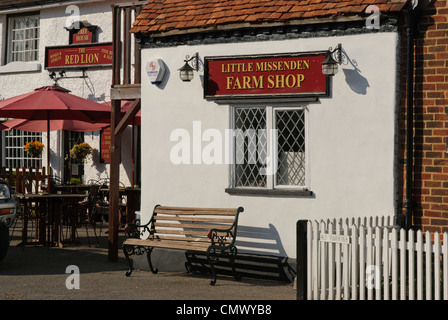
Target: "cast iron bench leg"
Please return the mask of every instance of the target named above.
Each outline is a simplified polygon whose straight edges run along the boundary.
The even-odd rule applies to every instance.
[[[128,246],[124,245],[123,247],[123,251],[125,256],[127,260],[129,265],[129,269],[126,273],[127,278],[128,277],[131,276],[132,272],[134,268],[133,267],[133,261],[130,257],[130,252],[131,254],[134,250],[135,249],[129,250]]]
[[[217,280],[216,273],[214,266],[215,263],[218,262],[218,256],[216,253],[216,248],[210,247],[207,250],[207,259],[211,269],[212,273],[213,280],[210,283],[210,285],[215,285]]]
[[[241,279],[241,275],[237,274],[235,267],[235,261],[238,251],[237,252],[237,247],[233,246],[230,250],[230,260],[232,267],[232,272],[236,281],[242,280]]]
[[[153,248],[154,247],[149,247],[147,251],[147,259],[150,269],[153,274],[157,274],[158,273],[158,269],[154,269],[153,264],[152,266],[151,255]]]

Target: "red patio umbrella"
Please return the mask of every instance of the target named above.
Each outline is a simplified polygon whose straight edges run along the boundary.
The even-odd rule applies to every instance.
[[[110,114],[110,108],[103,104],[98,103],[70,94],[69,90],[56,86],[46,86],[38,88],[31,92],[7,99],[0,102],[0,117],[33,120],[47,120],[47,166],[48,172],[47,187],[50,192],[50,166],[49,133],[51,130],[51,120],[60,120],[64,119],[84,121],[93,123],[99,120],[107,118]]]
[[[60,120],[50,120],[51,122],[50,127],[51,131],[65,130],[72,131],[84,132],[93,131],[98,131],[110,125],[106,123],[100,123],[96,124],[77,120],[65,119]],[[47,132],[47,120],[39,120],[17,119],[13,119],[3,122],[0,126],[0,130],[10,130],[15,129],[28,132]]]

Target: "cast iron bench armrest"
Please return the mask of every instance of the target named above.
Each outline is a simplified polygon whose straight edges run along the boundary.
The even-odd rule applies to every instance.
[[[227,229],[210,229],[208,236],[211,241],[211,245],[213,246],[228,247],[233,246],[235,242],[235,238],[234,233],[233,231],[235,227],[233,225],[231,228]],[[230,243],[226,240],[230,238],[232,240]]]

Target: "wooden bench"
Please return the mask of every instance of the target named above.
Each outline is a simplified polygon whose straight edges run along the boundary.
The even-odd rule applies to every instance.
[[[232,209],[212,208],[170,207],[157,205],[149,222],[145,225],[131,224],[127,233],[127,237],[123,243],[123,250],[129,264],[130,269],[125,276],[130,276],[133,269],[132,255],[141,255],[146,253],[150,269],[155,274],[159,271],[153,267],[151,260],[151,253],[154,248],[163,248],[181,250],[189,252],[197,252],[206,253],[208,262],[210,266],[213,278],[211,285],[216,284],[216,272],[214,266],[221,257],[229,258],[235,278],[240,279],[236,273],[234,263],[238,248],[234,245],[236,238],[239,213],[245,210],[241,207]],[[186,262],[187,272],[189,269]]]

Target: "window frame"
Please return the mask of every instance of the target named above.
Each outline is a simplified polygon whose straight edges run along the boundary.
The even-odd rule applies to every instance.
[[[312,196],[313,194],[310,190],[310,175],[309,146],[309,114],[307,105],[298,103],[293,106],[289,105],[286,106],[282,105],[233,105],[229,106],[230,111],[229,124],[232,133],[229,142],[229,153],[230,157],[229,172],[229,187],[225,191],[230,194],[264,194],[275,195],[298,196]],[[274,174],[268,174],[266,178],[266,186],[260,187],[236,186],[236,140],[233,133],[236,128],[235,115],[236,108],[264,108],[266,111],[266,128],[268,136],[267,143],[267,156],[274,160],[271,163],[271,169]],[[272,129],[276,129],[276,111],[291,111],[294,110],[301,110],[304,112],[305,148],[305,182],[303,186],[291,185],[277,185],[277,174],[274,165],[278,160],[278,143],[272,143],[272,139],[277,137],[272,137],[270,133]],[[271,158],[273,154],[276,158]]]
[[[38,62],[40,57],[40,41],[41,37],[40,26],[41,26],[40,21],[41,20],[40,16],[40,12],[34,12],[29,12],[25,13],[8,15],[6,18],[7,24],[6,34],[5,59],[5,64],[16,62],[24,62],[22,63],[31,62]],[[12,60],[13,38],[13,20],[18,19],[25,17],[38,17],[39,21],[39,27],[37,28],[39,31],[39,35],[37,38],[38,43],[36,48],[32,50],[37,52],[37,56],[35,60]],[[23,53],[26,59],[26,51],[24,48]],[[25,38],[24,42],[27,40]]]
[[[43,141],[42,133],[34,132],[29,132],[13,129],[9,131],[3,131],[2,138],[2,167],[9,167],[42,167],[42,155],[39,157],[32,157],[28,155],[23,147],[27,141]],[[16,153],[20,153],[20,156],[14,155],[13,151],[9,152],[8,150],[16,150]],[[7,143],[8,139],[15,145]]]

